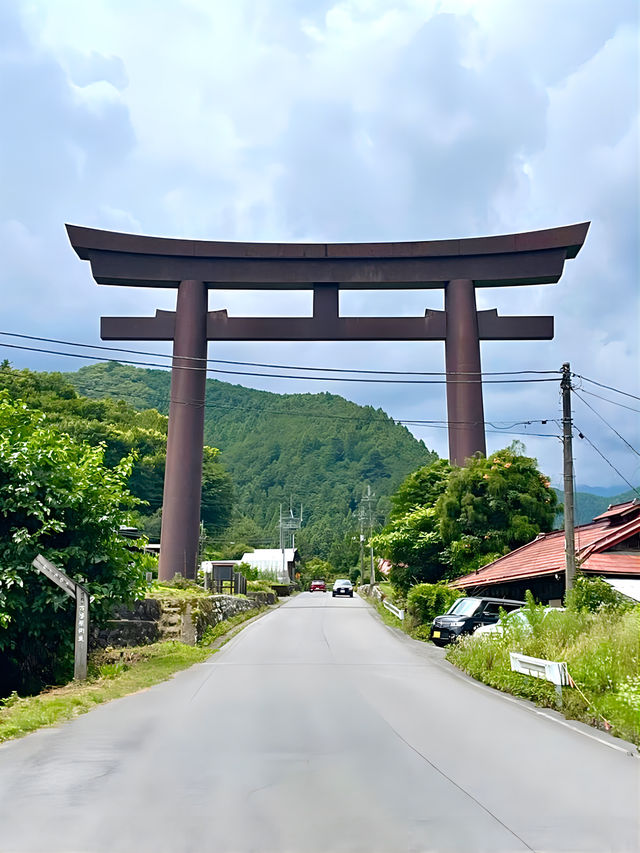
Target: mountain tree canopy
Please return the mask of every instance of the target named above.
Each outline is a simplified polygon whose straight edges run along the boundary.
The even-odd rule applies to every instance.
[[[359,535],[358,505],[368,484],[379,500],[376,508],[384,512],[386,499],[411,471],[437,458],[403,426],[395,423],[382,410],[360,406],[333,394],[276,394],[208,379],[206,389],[205,442],[220,449],[235,486],[236,506],[233,529],[250,519],[258,530],[246,544],[264,547],[277,545],[280,507],[303,508],[303,526],[296,534],[296,544],[304,557],[331,558],[339,563],[356,558],[350,537]],[[111,363],[91,365],[67,376],[79,392],[90,397],[122,399],[136,407],[153,407],[166,414],[169,410],[170,373]],[[229,535],[229,546],[239,538]]]
[[[139,499],[138,512],[140,526],[151,534],[157,533],[152,519],[147,525],[146,519],[158,514],[162,507],[167,435],[167,417],[153,408],[140,411],[123,401],[106,398],[97,400],[81,396],[64,375],[57,373],[38,373],[27,370],[13,370],[6,361],[0,368],[0,388],[4,388],[12,399],[22,399],[30,409],[44,412],[47,423],[78,441],[94,446],[102,445],[104,449],[104,463],[112,468],[130,454],[133,460],[127,488]],[[230,476],[220,463],[220,452],[216,449],[205,445],[203,460],[203,477],[201,517],[210,532],[218,532],[228,524],[233,509],[233,489]]]
[[[391,581],[405,593],[411,585],[420,582],[434,582],[468,573],[534,538],[538,533],[552,530],[558,500],[545,476],[538,471],[536,460],[523,455],[523,446],[515,442],[511,447],[498,451],[487,458],[479,456],[472,459],[465,468],[453,468],[442,460],[417,470],[405,480],[391,498],[393,509],[390,524],[373,539],[374,548],[392,562]]]

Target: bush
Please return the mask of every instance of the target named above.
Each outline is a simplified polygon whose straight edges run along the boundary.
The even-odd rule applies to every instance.
[[[268,580],[264,579],[262,580],[247,580],[247,592],[262,592],[269,593],[273,592],[272,587],[272,583]]]
[[[552,611],[545,616],[544,609],[528,598],[526,610],[531,629],[509,620],[505,621],[503,634],[490,634],[479,637],[469,636],[448,648],[447,658],[470,675],[494,687],[535,701],[542,705],[553,706],[556,702],[553,684],[511,672],[509,650],[550,660],[566,662],[570,675],[587,699],[586,703],[578,691],[563,688],[563,710],[565,715],[607,728],[606,720],[611,723],[613,733],[640,744],[640,720],[638,714],[640,703],[640,605],[630,609],[606,608],[593,612],[585,608],[580,610]]]
[[[430,624],[435,617],[447,611],[453,602],[461,596],[459,592],[451,589],[443,583],[430,584],[423,583],[412,587],[409,591],[407,597],[407,608],[411,621],[414,626]]]
[[[632,606],[631,602],[614,589],[600,577],[590,577],[579,574],[575,579],[574,585],[567,595],[566,600],[567,608],[576,612],[583,611],[596,612],[600,610],[621,610],[628,609]]]
[[[6,392],[0,392],[0,695],[16,690],[36,692],[46,683],[62,683],[73,675],[74,635],[74,603],[56,585],[36,574],[30,563],[39,552],[87,589],[91,597],[91,626],[110,618],[113,605],[144,595],[145,583],[141,558],[119,534],[120,526],[129,524],[129,513],[138,503],[126,489],[133,459],[126,457],[114,469],[104,465],[104,448],[79,443],[48,425],[42,415],[29,410],[24,403],[9,400]]]

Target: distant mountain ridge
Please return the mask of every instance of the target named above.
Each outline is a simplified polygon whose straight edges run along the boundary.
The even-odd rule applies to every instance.
[[[383,522],[391,494],[412,470],[435,460],[438,456],[381,410],[357,405],[335,394],[276,394],[209,379],[206,386],[205,443],[221,449],[222,463],[233,477],[239,513],[256,524],[260,535],[277,545],[277,525],[281,503],[288,509],[290,500],[296,508],[303,505],[304,526],[296,537],[296,544],[310,555],[339,557],[344,548],[352,548],[352,537],[358,532],[355,512],[367,485],[376,495],[378,519]],[[170,372],[102,362],[65,375],[80,394],[96,399],[107,397],[123,400],[139,409],[154,408],[167,415],[170,392]]]
[[[379,521],[388,509],[388,497],[410,472],[436,459],[437,455],[380,409],[363,407],[332,394],[279,394],[207,379],[205,422],[205,442],[222,450],[222,463],[233,476],[239,513],[256,523],[255,533],[265,545],[277,544],[277,526],[280,504],[287,508],[291,499],[296,509],[302,503],[305,522],[295,541],[306,551],[325,557],[348,546],[356,527],[355,512],[367,484],[377,495]],[[170,372],[102,362],[65,375],[79,393],[91,398],[111,397],[124,400],[137,409],[154,408],[167,415],[170,391]],[[629,491],[616,495],[601,495],[580,491],[576,493],[576,523],[585,524],[612,504],[634,499],[636,493]],[[555,489],[559,502],[563,503],[562,489]],[[555,521],[562,527],[562,514]]]
[[[630,490],[616,495],[604,496],[587,492],[576,491],[574,500],[576,523],[581,524],[589,523],[594,517],[606,511],[609,506],[633,500],[639,496],[634,491]],[[564,495],[562,489],[554,488],[561,506],[564,501]],[[562,526],[562,518],[560,515],[557,520],[558,526]]]

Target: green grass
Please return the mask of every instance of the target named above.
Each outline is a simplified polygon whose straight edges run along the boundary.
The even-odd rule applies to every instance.
[[[71,719],[92,709],[97,705],[134,693],[166,680],[176,673],[206,659],[222,645],[220,639],[238,633],[233,629],[270,608],[260,608],[241,613],[212,627],[196,647],[173,641],[142,646],[101,650],[92,654],[89,663],[89,679],[85,682],[72,682],[62,687],[53,688],[35,696],[22,698],[14,694],[0,702],[0,742],[25,735],[38,729]]]
[[[0,703],[0,742],[25,735],[40,728],[71,719],[90,710],[98,705],[144,689],[167,679],[177,672],[204,660],[213,652],[209,649],[188,646],[178,642],[165,642],[144,646],[110,650],[98,653],[92,660],[90,668],[92,675],[86,682],[72,682],[64,686],[51,689],[32,697],[18,697],[15,693]]]
[[[207,628],[199,641],[198,645],[204,647],[210,646],[227,634],[234,628],[264,612],[270,609],[266,606],[239,613],[239,614]],[[230,635],[227,639],[231,639]]]
[[[640,606],[624,612],[601,612],[595,613],[567,611],[549,614],[545,619],[534,609],[531,619],[534,630],[526,631],[516,626],[506,629],[504,635],[492,634],[481,637],[468,637],[449,647],[446,658],[473,677],[496,688],[531,700],[543,706],[554,707],[556,703],[555,691],[552,684],[513,672],[510,668],[509,650],[544,659],[566,662],[571,676],[579,689],[563,688],[562,712],[567,717],[584,721],[640,745]]]
[[[377,584],[383,594],[393,603],[395,602],[394,595],[394,589],[391,583],[387,582],[383,582],[378,584]]]
[[[390,611],[385,608],[383,604],[375,598],[362,595],[363,599],[376,609],[384,623],[392,627],[399,628],[403,628],[403,622]]]
[[[212,596],[213,592],[205,589],[194,584],[187,586],[176,586],[155,582],[149,588],[146,593],[146,598],[161,599],[168,599],[185,600]]]

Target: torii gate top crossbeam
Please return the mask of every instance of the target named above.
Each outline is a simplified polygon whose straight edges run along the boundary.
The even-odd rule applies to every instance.
[[[186,240],[127,234],[67,225],[68,238],[79,257],[90,261],[94,278],[98,284],[176,288],[182,280],[200,280],[208,287],[228,289],[304,289],[323,284],[337,284],[342,289],[444,288],[450,280],[469,279],[478,287],[556,283],[561,276],[565,260],[576,256],[585,240],[590,223],[580,224],[518,234],[464,239],[383,243],[306,244],[300,243],[257,243]]]

